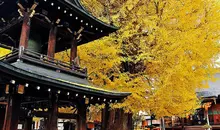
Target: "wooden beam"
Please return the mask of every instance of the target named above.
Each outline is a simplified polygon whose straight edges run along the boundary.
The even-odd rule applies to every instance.
[[[77,114],[63,113],[58,113],[58,118],[63,119],[76,119],[77,118]],[[37,117],[48,117],[49,115],[49,113],[47,112],[40,111],[36,111],[32,113],[34,114],[33,115]]]
[[[85,103],[85,99],[82,99],[77,105],[78,112],[77,123],[77,130],[86,130],[86,118],[87,120],[86,115],[86,111],[87,107]]]
[[[24,15],[22,27],[20,38],[19,48],[22,46],[25,48],[23,49],[27,48],[28,44],[28,42],[30,31],[30,22],[31,24],[29,14],[28,12],[24,12],[23,15]]]
[[[0,105],[7,105],[9,103],[5,102],[0,102]]]
[[[48,43],[48,47],[47,56],[52,57],[50,58],[54,58],[55,52],[56,41],[57,31],[57,27],[54,25],[53,24],[50,30]]]
[[[77,43],[75,39],[76,38],[74,38],[71,43],[71,49],[70,54],[71,52],[70,57],[70,62],[72,66],[74,63],[74,61],[77,56]]]

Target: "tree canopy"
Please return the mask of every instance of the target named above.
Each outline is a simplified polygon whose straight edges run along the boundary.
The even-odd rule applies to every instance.
[[[104,17],[114,23],[120,27],[118,31],[109,36],[85,45],[79,47],[79,54],[81,61],[81,65],[88,67],[90,80],[94,84],[111,89],[121,91],[128,91],[133,93],[123,103],[114,105],[114,107],[121,107],[130,112],[137,112],[141,110],[156,114],[158,116],[183,115],[192,111],[200,105],[196,94],[196,89],[208,87],[207,81],[213,79],[213,75],[216,71],[214,62],[219,52],[220,26],[220,3],[216,0],[151,0],[109,0],[104,2],[97,0],[94,5],[94,0],[82,0],[89,11],[101,19]]]

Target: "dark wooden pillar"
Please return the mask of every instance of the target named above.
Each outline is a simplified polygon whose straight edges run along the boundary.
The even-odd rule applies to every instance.
[[[18,123],[19,119],[19,115],[20,109],[21,99],[20,95],[16,94],[13,94],[9,96],[8,101],[8,106],[6,110],[6,121],[5,130],[17,130]]]
[[[4,125],[4,121],[5,113],[5,108],[0,108],[0,130],[2,130]],[[1,105],[1,102],[0,105],[2,106],[4,105]]]
[[[52,25],[52,26],[49,33],[48,48],[47,55],[52,58],[54,58],[55,53],[56,39],[57,31],[57,27],[54,25]]]
[[[8,102],[7,102],[5,110],[4,118],[4,122],[2,130],[6,130],[7,117],[8,109]]]
[[[24,15],[23,20],[22,28],[21,32],[19,45],[20,47],[23,46],[25,50],[26,47],[27,49],[28,43],[28,42],[30,31],[30,27],[31,21],[30,20],[29,13],[28,12],[24,12],[23,15]]]
[[[77,130],[86,130],[87,125],[86,122],[86,111],[87,107],[85,103],[85,101],[83,98],[77,105],[78,114],[77,121]]]
[[[58,117],[58,96],[56,95],[52,95],[51,99],[51,103],[52,107],[50,108],[48,112],[49,112],[49,115],[47,123],[47,130],[57,130],[57,125],[58,121],[57,123]]]
[[[34,118],[30,117],[28,117],[25,119],[24,130],[32,130],[32,119]]]
[[[75,39],[75,37],[72,41],[71,46],[71,50],[70,54],[71,52],[70,57],[70,63],[73,64],[74,62],[74,60],[77,56],[77,43]]]

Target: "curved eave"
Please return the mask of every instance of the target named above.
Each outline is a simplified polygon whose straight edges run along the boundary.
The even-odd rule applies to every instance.
[[[108,24],[98,19],[92,15],[88,12],[82,9],[74,4],[67,0],[58,0],[59,2],[64,4],[66,6],[78,13],[83,17],[85,18],[89,18],[94,24],[95,22],[97,26],[99,24],[103,26],[103,28],[105,28],[111,32],[114,32],[118,30],[119,28],[113,25]],[[82,6],[84,8],[81,4],[79,5]]]
[[[100,20],[95,17],[85,9],[79,0],[73,0],[75,1],[75,5],[74,3],[67,0],[57,0],[55,1],[63,5],[67,8],[73,11],[77,14],[86,19],[96,26],[98,26],[102,28],[103,30],[107,30],[105,32],[105,34],[108,34],[117,31],[119,28],[113,25],[108,24]],[[17,11],[17,5],[16,1],[18,0],[3,0],[4,4],[0,5],[0,17],[5,18],[5,17],[9,19],[8,20],[10,20],[10,18],[14,17],[14,15],[18,16],[20,14]],[[39,1],[39,6],[43,3],[45,3],[45,1],[41,0],[43,1]],[[32,5],[31,2],[32,4],[34,0],[30,0],[28,4],[31,5]],[[47,0],[46,4],[48,4],[49,1],[52,2],[56,2],[52,0],[48,0]],[[20,2],[22,2],[21,0]]]
[[[55,87],[59,89],[63,89],[74,92],[83,93],[91,95],[113,98],[119,98],[121,99],[126,97],[130,95],[132,93],[122,92],[118,92],[110,91],[102,89],[91,87],[93,86],[88,86],[80,84],[69,82],[63,81],[58,79],[54,79],[50,77],[47,77],[43,75],[38,75],[15,67],[7,63],[0,61],[0,72],[3,74],[15,77],[15,78],[24,80],[41,84],[47,86],[51,86]]]

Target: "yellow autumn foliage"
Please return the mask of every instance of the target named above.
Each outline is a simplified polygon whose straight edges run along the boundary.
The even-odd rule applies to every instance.
[[[0,57],[1,57],[11,52],[11,50],[5,49],[0,47]]]
[[[114,107],[122,107],[126,110],[132,112],[144,111],[155,114],[159,117],[163,116],[178,115],[184,115],[194,110],[199,104],[196,94],[196,89],[207,87],[207,81],[212,79],[213,75],[216,71],[214,67],[214,62],[219,52],[220,26],[220,3],[216,0],[178,0],[116,0],[109,0],[106,4],[110,4],[109,7],[111,18],[120,28],[116,33],[102,39],[79,47],[79,54],[82,66],[88,66],[90,81],[97,85],[110,89],[121,91],[129,91],[133,93],[123,103],[114,105]],[[87,7],[92,4],[91,0],[83,0]],[[97,6],[91,12],[95,9],[103,10]]]
[[[220,4],[218,0],[152,0],[106,0],[107,2],[99,0],[83,0],[83,3],[91,13],[105,21],[111,20],[121,28],[115,33],[101,39],[85,45],[80,46],[78,52],[82,66],[88,67],[90,81],[94,84],[109,89],[120,91],[128,91],[133,93],[122,104],[113,104],[112,107],[123,107],[126,111],[135,113],[139,111],[144,111],[155,114],[159,117],[163,116],[178,115],[183,115],[192,111],[198,106],[198,100],[196,94],[196,89],[207,87],[207,81],[213,79],[212,75],[216,72],[214,62],[219,52],[220,26]],[[67,61],[69,60],[64,51],[61,55],[57,54],[57,58]],[[11,51],[0,48],[0,57]],[[60,109],[60,111],[70,113],[73,109]]]
[[[155,114],[159,117],[163,116],[180,115],[184,115],[193,111],[200,104],[196,95],[196,89],[208,87],[206,82],[213,79],[213,75],[216,71],[215,66],[215,61],[219,53],[220,27],[220,4],[219,0],[153,0],[107,0],[107,3],[99,0],[83,0],[83,4],[96,16],[105,21],[111,19],[116,25],[121,26],[119,30],[109,36],[85,45],[80,46],[78,53],[80,59],[81,66],[86,66],[88,69],[90,82],[98,86],[113,90],[132,92],[132,95],[127,98],[122,104],[113,104],[112,107],[122,107],[128,112],[136,113],[140,110]],[[57,58],[67,61],[69,60],[64,51],[62,55],[58,54]],[[0,57],[11,51],[0,48]],[[62,109],[63,112],[72,112],[72,109]]]

